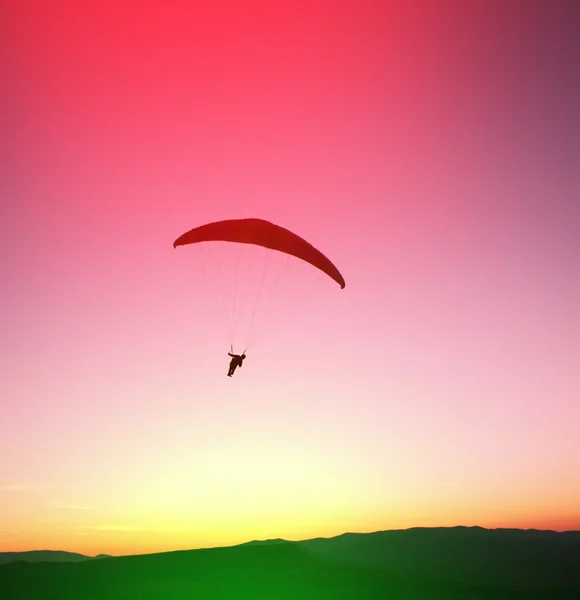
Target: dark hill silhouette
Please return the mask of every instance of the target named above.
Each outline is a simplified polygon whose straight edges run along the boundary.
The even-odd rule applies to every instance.
[[[261,540],[254,540],[240,544],[239,546],[262,545],[272,545],[277,544],[294,543],[280,538],[275,539]]]
[[[229,547],[110,558],[106,560],[88,560],[72,563],[13,563],[0,567],[0,597],[4,600],[41,598],[46,600],[99,599],[138,600],[196,598],[211,599],[294,600],[368,600],[382,598],[416,600],[536,600],[580,598],[580,533],[572,533],[454,528],[379,532],[371,534],[347,534],[334,538],[292,542],[270,540]]]
[[[331,539],[322,538],[299,542],[301,546],[318,555],[334,562],[384,569],[411,576],[417,576],[445,581],[450,577],[454,581],[476,585],[489,584],[526,589],[549,586],[580,586],[580,532],[562,532],[531,530],[501,529],[490,530],[479,527],[456,527],[452,528],[418,528],[361,534],[348,533]]]
[[[32,563],[41,562],[77,562],[86,560],[90,560],[94,557],[87,556],[77,553],[63,551],[45,550],[35,550],[37,551],[14,552],[0,552],[0,565],[17,561],[24,561]]]

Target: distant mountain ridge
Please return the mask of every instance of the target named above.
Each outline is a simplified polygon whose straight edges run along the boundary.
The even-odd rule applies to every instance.
[[[289,543],[296,543],[280,538],[273,538],[275,539],[259,540],[254,540],[236,545],[239,546],[263,545],[271,545]]]
[[[78,562],[108,557],[110,556],[105,554],[100,554],[94,557],[72,552],[53,550],[32,550],[34,551],[12,552],[0,552],[0,565],[18,561],[24,561],[29,563],[48,562]]]

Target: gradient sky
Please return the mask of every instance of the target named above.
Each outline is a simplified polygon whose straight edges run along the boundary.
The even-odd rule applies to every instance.
[[[47,548],[89,553],[137,553],[230,544],[268,536],[294,539],[415,526],[479,525],[489,527],[580,529],[580,70],[580,12],[575,1],[292,1],[287,2],[20,0],[2,3],[0,182],[0,365],[0,552]],[[333,260],[348,282],[345,290],[291,261],[283,263],[268,310],[257,310],[256,337],[243,368],[227,379],[229,310],[218,285],[232,282],[232,264],[223,248],[172,248],[172,241],[186,230],[209,221],[240,217],[267,218],[305,237]],[[256,249],[236,290],[243,324],[250,322],[261,257]]]

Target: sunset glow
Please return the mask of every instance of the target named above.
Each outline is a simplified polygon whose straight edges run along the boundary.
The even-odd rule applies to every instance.
[[[0,551],[59,549],[88,554],[127,554],[222,545],[267,538],[299,539],[406,527],[467,525],[580,530],[580,140],[577,15],[575,3],[354,1],[204,2],[22,0],[5,9],[2,122],[0,352]],[[173,240],[189,229],[212,221],[245,217],[268,219],[307,239],[335,263],[347,281],[344,289],[292,260],[268,264],[266,288],[277,292],[254,317],[254,292],[261,289],[262,255],[250,248],[236,283],[236,306],[256,334],[243,367],[227,378],[233,247],[172,248]]]

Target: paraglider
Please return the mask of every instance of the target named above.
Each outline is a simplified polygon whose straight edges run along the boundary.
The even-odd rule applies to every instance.
[[[231,377],[234,374],[235,370],[238,366],[241,367],[243,366],[243,361],[246,357],[245,353],[240,355],[229,353],[228,354],[232,359],[230,362],[229,368],[227,376]]]
[[[339,284],[342,290],[345,286],[345,280],[334,264],[327,257],[305,240],[288,230],[265,220],[253,218],[245,219],[228,220],[211,223],[193,229],[185,233],[175,240],[173,247],[209,241],[223,241],[257,245],[291,255],[307,262],[324,272]]]
[[[225,242],[247,246],[258,246],[265,249],[267,255],[271,250],[275,253],[294,257],[310,265],[320,272],[326,275],[344,290],[346,284],[344,278],[335,265],[319,250],[305,240],[289,230],[265,220],[257,218],[247,218],[243,219],[233,219],[214,222],[196,227],[179,236],[173,243],[173,247],[199,244],[203,242]],[[231,346],[228,376],[232,376],[238,366],[242,366],[243,361],[246,357],[245,351],[241,354],[235,354]],[[253,323],[263,284],[262,278],[252,319]],[[236,312],[236,300],[234,296],[232,313]],[[235,287],[238,273],[236,268]],[[229,332],[232,341],[233,332]]]

